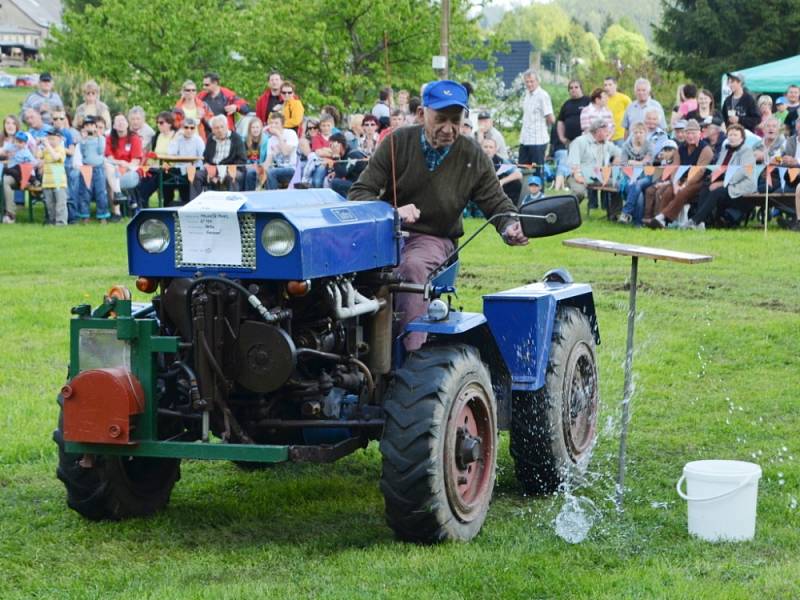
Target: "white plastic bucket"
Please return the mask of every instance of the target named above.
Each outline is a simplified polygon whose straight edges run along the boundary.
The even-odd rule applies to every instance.
[[[756,464],[742,461],[726,460],[703,460],[686,463],[676,487],[678,495],[688,502],[688,532],[708,541],[743,541],[753,539],[755,531],[758,482],[762,473],[761,468]],[[684,479],[686,483],[686,494],[681,490]]]

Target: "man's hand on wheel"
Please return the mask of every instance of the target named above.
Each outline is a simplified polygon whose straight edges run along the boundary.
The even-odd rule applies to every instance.
[[[397,210],[402,222],[407,223],[413,223],[417,221],[420,215],[419,209],[413,204],[408,204],[397,208]]]
[[[522,230],[521,223],[517,221],[508,226],[504,231],[502,235],[505,242],[509,245],[528,245],[528,239],[524,234]]]

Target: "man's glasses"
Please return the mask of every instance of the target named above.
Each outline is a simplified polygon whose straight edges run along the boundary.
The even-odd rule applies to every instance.
[[[97,95],[97,92],[95,91],[87,91],[83,93],[86,95]]]
[[[373,122],[374,121],[370,121],[362,124],[364,125],[362,126],[377,126],[377,123]]]
[[[291,90],[283,90],[282,92],[281,90],[281,95],[289,95],[293,94],[293,91]]]
[[[66,120],[66,117],[64,116],[55,116],[54,115],[53,120]]]
[[[310,130],[313,129],[319,129],[319,126],[315,125],[310,125],[306,128]]]
[[[195,92],[197,91],[196,88],[184,88],[183,91],[189,93]]]
[[[191,125],[184,125],[183,128],[189,130],[194,130],[195,128],[195,126]]]
[[[158,121],[157,122],[158,125],[164,124],[166,124],[169,122],[162,120],[160,120]]]

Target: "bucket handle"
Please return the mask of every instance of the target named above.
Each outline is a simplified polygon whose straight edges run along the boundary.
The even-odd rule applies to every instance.
[[[679,496],[686,501],[695,502],[709,502],[719,500],[734,494],[750,484],[756,476],[754,475],[750,475],[745,479],[736,487],[732,489],[715,496],[704,498],[694,498],[686,495],[681,488],[686,476],[684,473],[678,481],[676,485],[676,490]]]

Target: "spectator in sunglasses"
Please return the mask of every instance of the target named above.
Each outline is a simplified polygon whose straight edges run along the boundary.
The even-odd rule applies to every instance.
[[[181,163],[178,169],[183,176],[187,175],[189,164],[193,165],[196,169],[202,168],[202,159],[199,158],[203,156],[205,149],[205,143],[198,134],[199,122],[192,118],[186,118],[183,123],[180,131],[174,137],[169,147],[169,155],[181,157],[199,157],[194,163]],[[177,187],[181,199],[181,203],[184,204],[189,201],[189,180],[180,183]]]
[[[284,128],[293,130],[297,134],[303,121],[304,113],[304,108],[302,102],[295,95],[295,85],[290,81],[283,81],[280,90],[280,96],[282,104],[282,112],[284,119]]]
[[[183,84],[181,90],[181,95],[175,105],[175,108],[181,110],[185,118],[190,118],[195,121],[197,134],[205,141],[207,134],[203,123],[212,116],[211,110],[206,103],[198,98],[198,88],[194,81],[190,80],[186,80]]]
[[[87,80],[83,86],[83,92],[84,102],[76,107],[74,118],[74,124],[76,128],[80,128],[86,116],[90,115],[102,117],[107,123],[111,123],[111,116],[107,105],[100,100],[100,93],[98,84],[93,80]]]
[[[364,116],[361,126],[363,131],[358,140],[358,149],[369,156],[373,153],[377,145],[379,138],[379,123],[377,118],[373,114],[368,114]]]

